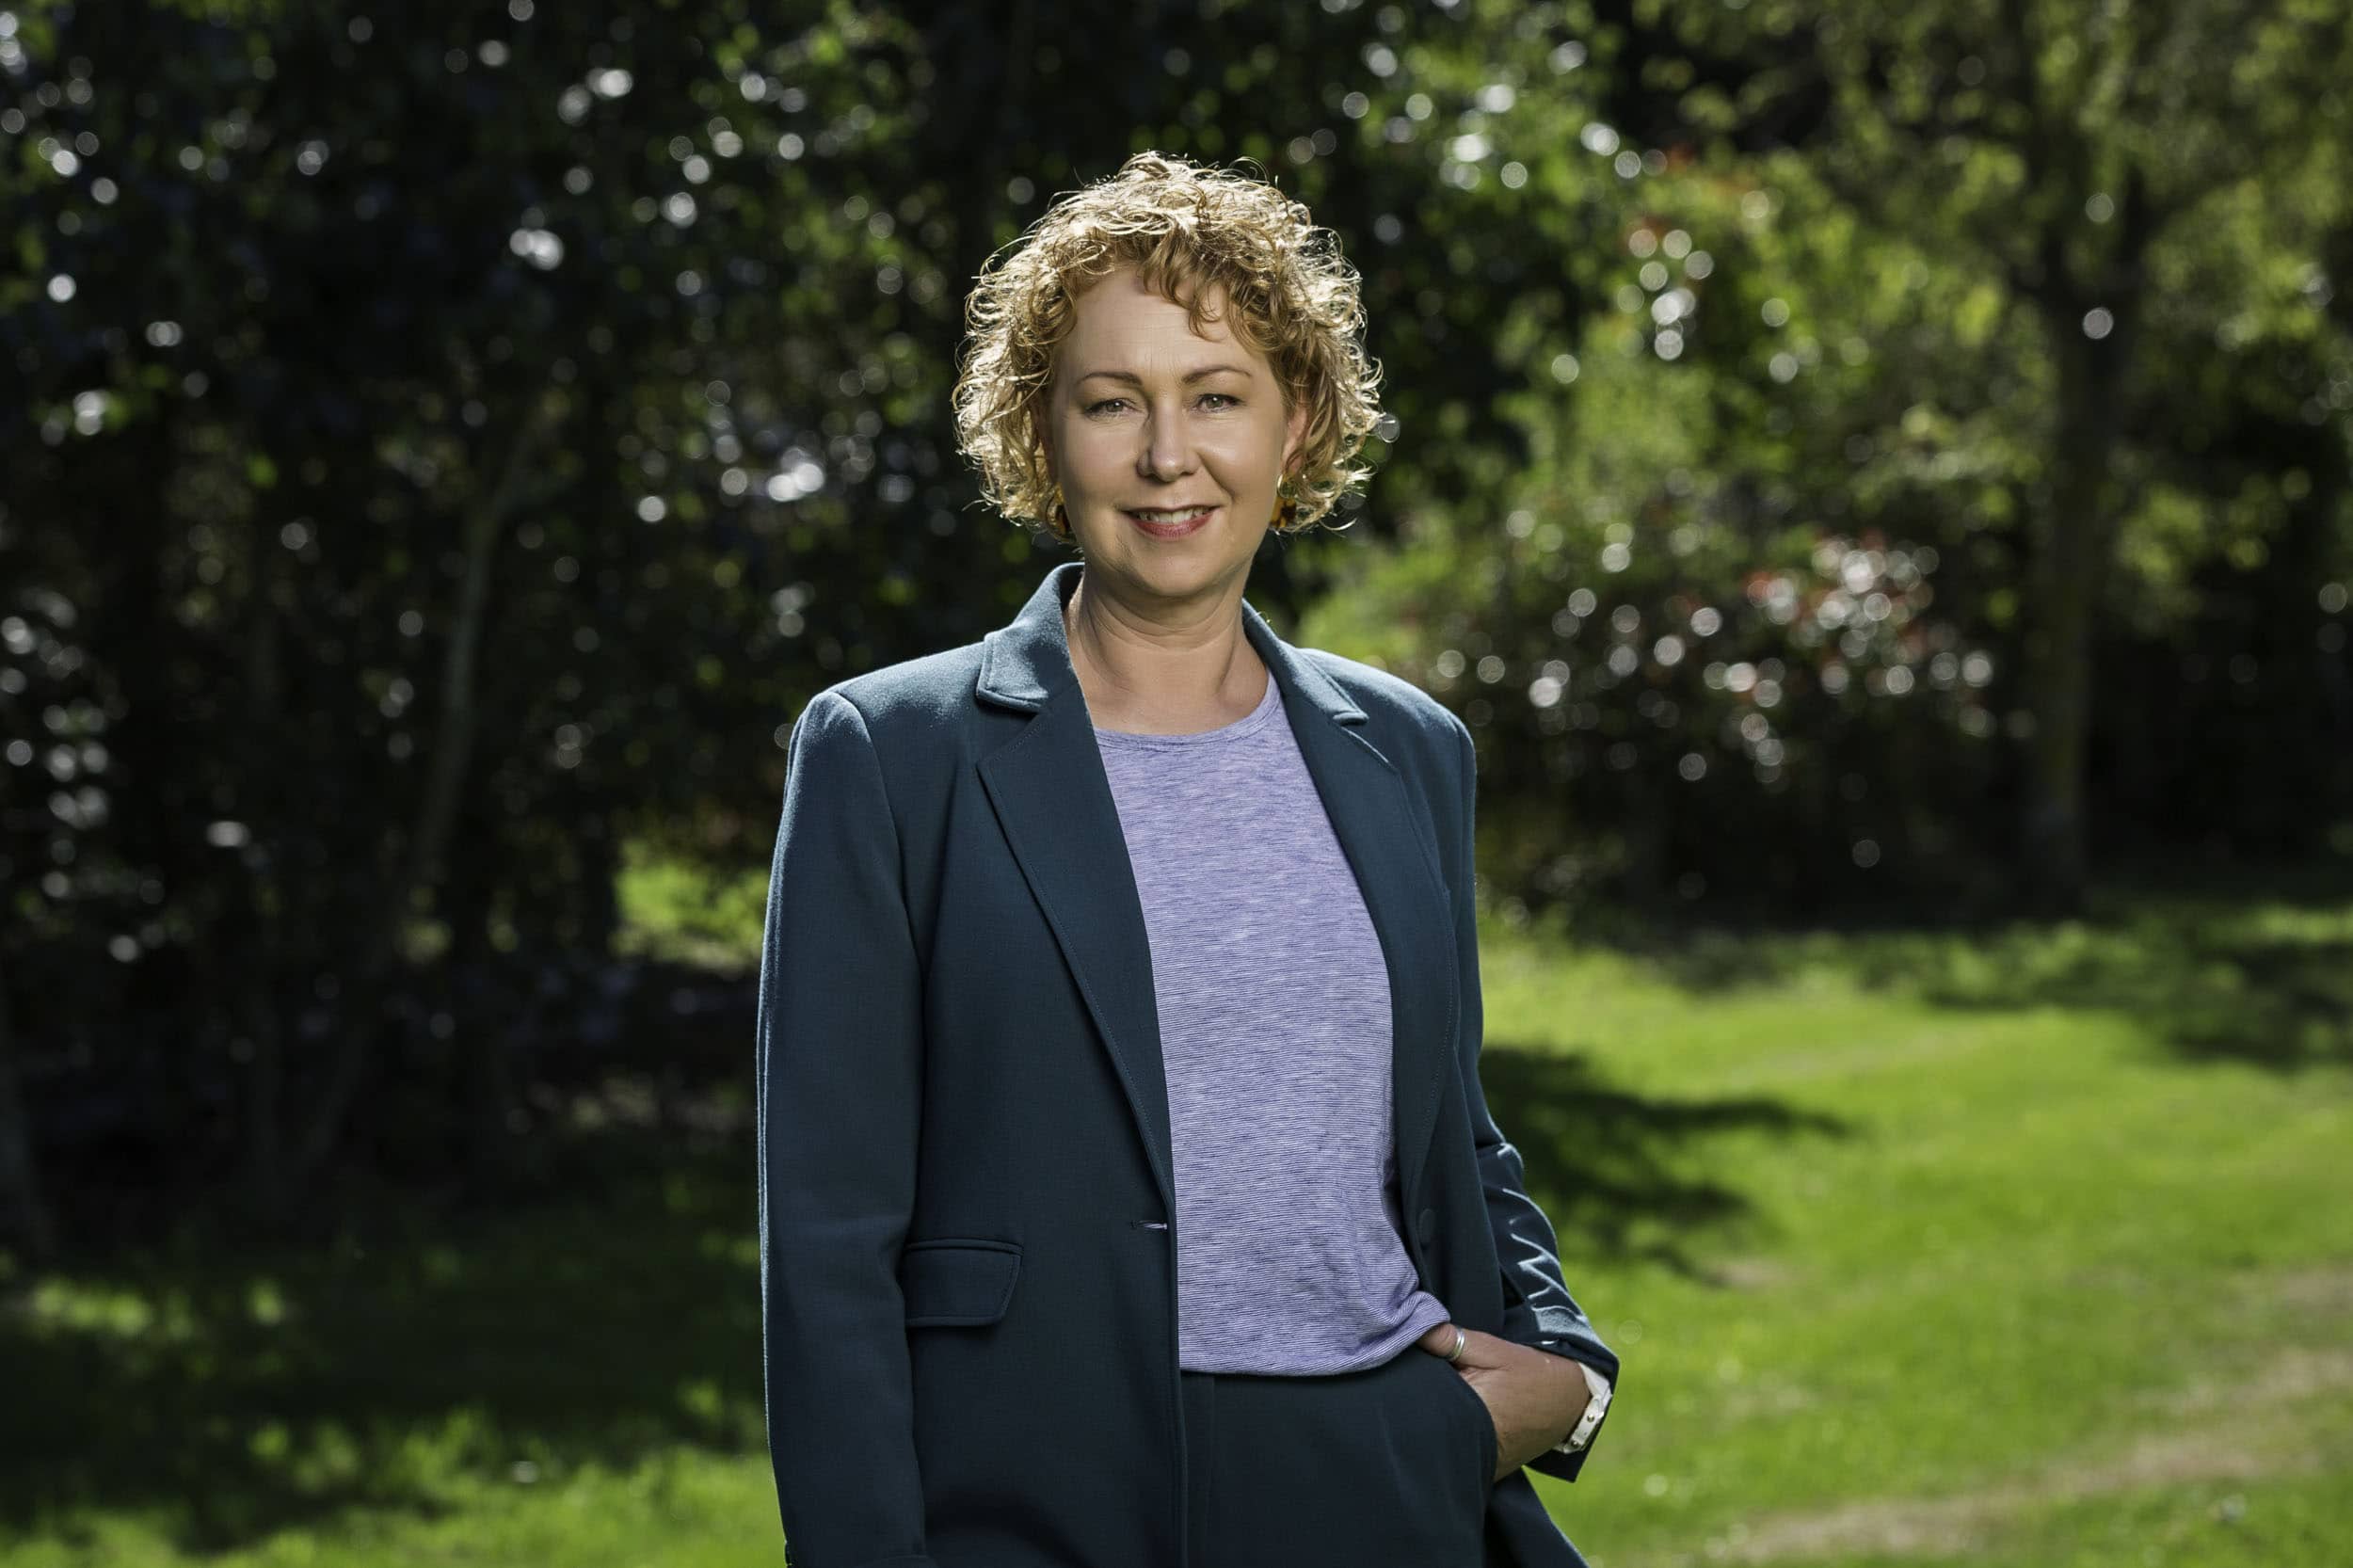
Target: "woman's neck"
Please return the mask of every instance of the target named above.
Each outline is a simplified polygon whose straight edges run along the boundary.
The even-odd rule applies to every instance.
[[[1134,615],[1088,589],[1084,574],[1064,608],[1066,647],[1095,726],[1132,733],[1193,733],[1217,728],[1249,715],[1263,698],[1272,675],[1244,632],[1240,598],[1209,616],[1176,627]]]

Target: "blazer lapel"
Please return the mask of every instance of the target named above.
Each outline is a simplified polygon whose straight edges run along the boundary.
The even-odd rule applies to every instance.
[[[1082,567],[1074,561],[1054,567],[1011,623],[986,636],[977,695],[1035,715],[1023,729],[979,760],[978,770],[1009,844],[1049,924],[1122,1083],[1169,1212],[1175,1213],[1170,1120],[1148,938],[1124,836],[1085,703],[1069,659],[1062,614]],[[1393,1127],[1401,1200],[1409,1204],[1419,1183],[1452,1048],[1459,1005],[1450,905],[1431,828],[1394,765],[1357,730],[1367,716],[1321,670],[1279,638],[1246,600],[1241,608],[1245,632],[1278,683],[1292,733],[1359,888],[1383,952],[1390,993]]]

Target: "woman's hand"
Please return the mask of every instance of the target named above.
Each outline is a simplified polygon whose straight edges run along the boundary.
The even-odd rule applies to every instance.
[[[1465,1348],[1452,1368],[1469,1382],[1487,1407],[1497,1432],[1497,1481],[1558,1444],[1573,1429],[1593,1396],[1575,1360],[1465,1327]],[[1439,1323],[1416,1341],[1419,1348],[1442,1358],[1453,1348],[1457,1324]]]

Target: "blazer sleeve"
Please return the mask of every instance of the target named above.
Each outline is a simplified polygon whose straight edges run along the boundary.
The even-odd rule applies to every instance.
[[[766,1427],[790,1562],[808,1568],[928,1568],[899,1265],[915,1193],[921,1062],[920,969],[902,890],[899,840],[871,736],[856,705],[829,689],[804,709],[788,740],[787,776],[766,907],[757,1009],[759,1208]]]
[[[1460,792],[1455,824],[1458,875],[1453,892],[1460,997],[1459,1067],[1489,1220],[1501,1267],[1506,1305],[1504,1337],[1577,1360],[1597,1369],[1616,1385],[1620,1360],[1597,1335],[1565,1284],[1553,1225],[1526,1191],[1522,1157],[1497,1128],[1486,1104],[1479,1071],[1483,1026],[1474,890],[1476,758],[1470,730],[1449,713],[1457,743]],[[1526,1468],[1574,1482],[1607,1424],[1610,1411],[1606,1409],[1583,1448],[1573,1451],[1549,1450],[1528,1463]]]

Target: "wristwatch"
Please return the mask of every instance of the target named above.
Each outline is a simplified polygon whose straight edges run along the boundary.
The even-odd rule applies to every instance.
[[[1609,1379],[1587,1363],[1578,1360],[1577,1364],[1584,1375],[1591,1397],[1585,1411],[1573,1430],[1552,1451],[1561,1453],[1574,1453],[1585,1448],[1603,1417],[1611,1397],[1613,1384]]]

